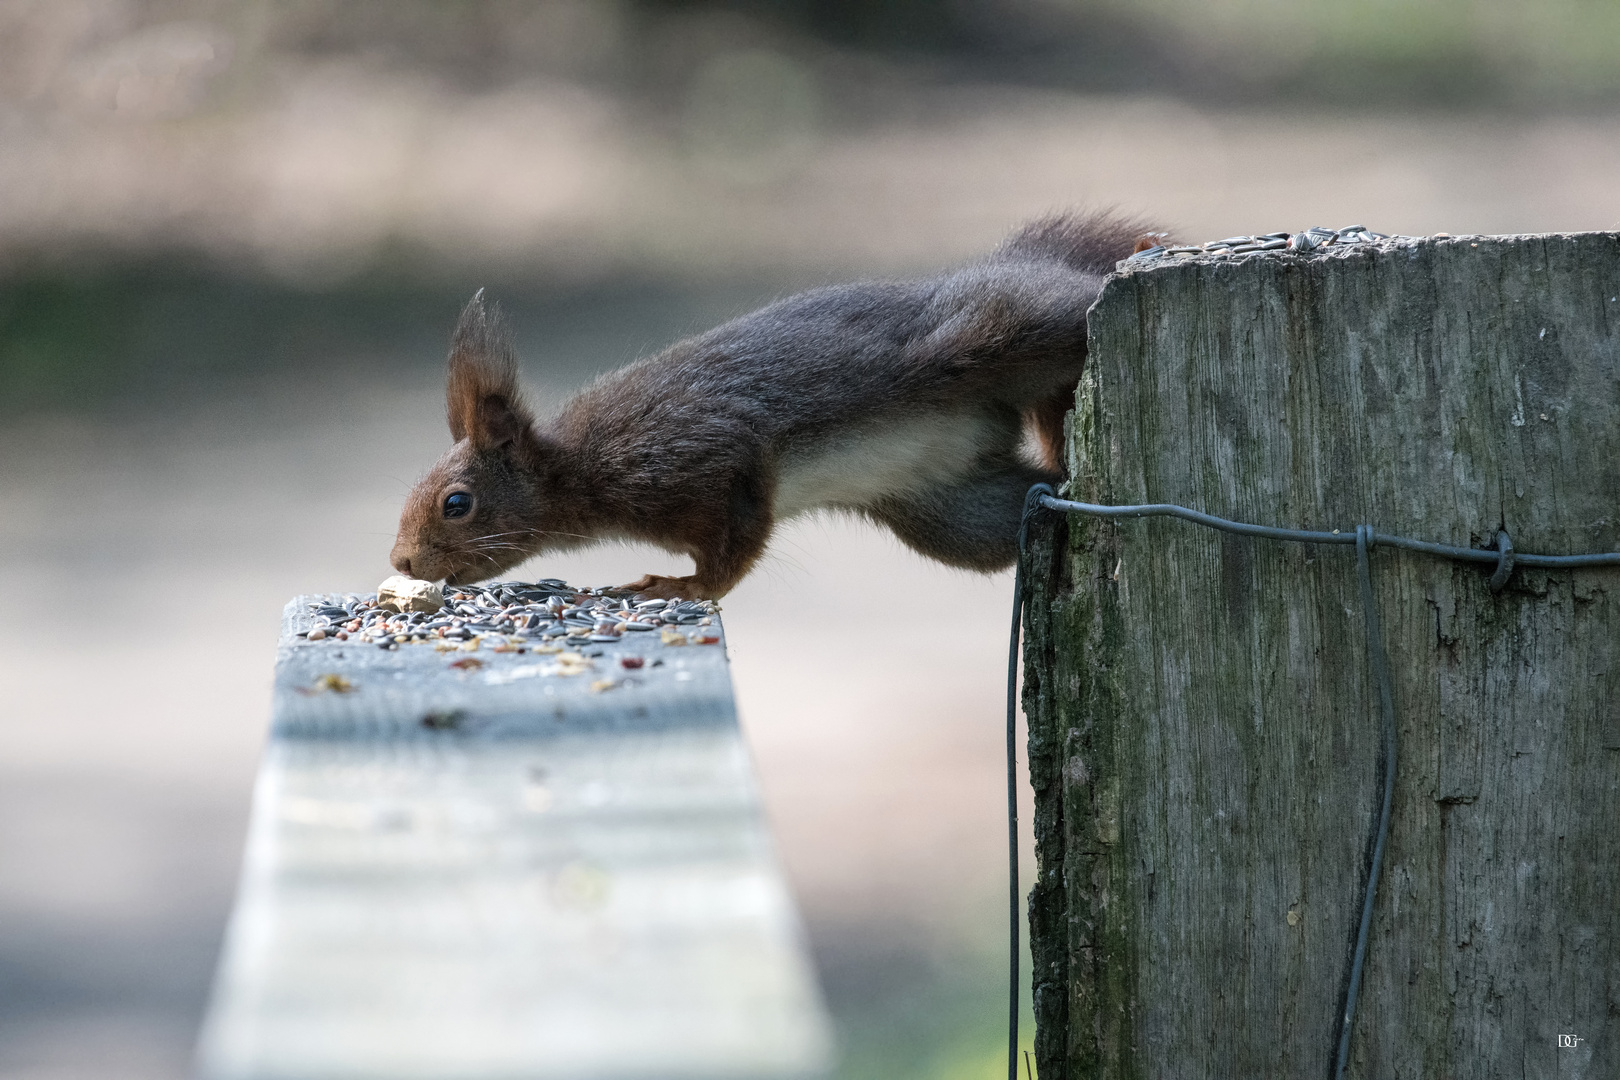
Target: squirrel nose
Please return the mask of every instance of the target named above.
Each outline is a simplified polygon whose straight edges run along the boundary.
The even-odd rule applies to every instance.
[[[404,555],[395,555],[392,560],[394,568],[407,577],[412,577],[411,563],[409,557]]]

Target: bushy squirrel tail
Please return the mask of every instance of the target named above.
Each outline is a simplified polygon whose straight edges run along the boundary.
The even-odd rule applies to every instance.
[[[1052,215],[1030,223],[1011,236],[995,253],[998,257],[1056,259],[1078,270],[1107,274],[1113,270],[1116,262],[1165,239],[1168,235],[1141,219],[1104,211],[1089,213],[1068,213]]]

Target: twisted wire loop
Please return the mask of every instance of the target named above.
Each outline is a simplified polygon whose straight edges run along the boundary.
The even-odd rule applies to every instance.
[[[1511,540],[1506,530],[1498,531],[1497,540],[1498,564],[1489,581],[1489,587],[1492,593],[1499,593],[1505,586],[1515,565],[1516,557]]]
[[[1016,698],[1020,633],[1025,597],[1025,557],[1030,523],[1041,510],[1077,514],[1112,520],[1168,516],[1228,533],[1281,541],[1355,546],[1357,574],[1370,667],[1378,696],[1381,725],[1381,799],[1371,844],[1372,854],[1364,890],[1349,979],[1337,1023],[1333,1059],[1335,1080],[1342,1080],[1348,1064],[1353,1020],[1363,976],[1379,877],[1390,828],[1396,772],[1397,730],[1392,680],[1372,584],[1369,554],[1377,545],[1461,561],[1496,564],[1488,585],[1493,593],[1500,593],[1518,565],[1557,568],[1620,566],[1620,551],[1569,555],[1544,555],[1517,553],[1506,530],[1498,530],[1493,549],[1465,548],[1376,532],[1370,524],[1359,525],[1353,532],[1286,529],[1234,521],[1173,504],[1107,505],[1060,499],[1048,484],[1036,484],[1027,492],[1020,524],[1008,672],[1007,717],[1007,782],[1009,838],[1010,921],[1008,1079],[1016,1080],[1019,1007],[1020,927],[1017,841]]]

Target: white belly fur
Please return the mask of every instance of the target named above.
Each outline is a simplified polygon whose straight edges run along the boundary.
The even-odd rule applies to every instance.
[[[815,447],[786,454],[780,461],[773,511],[779,521],[820,507],[858,509],[888,495],[920,489],[960,477],[969,470],[993,435],[990,422],[982,416],[969,413],[934,415],[842,432]]]

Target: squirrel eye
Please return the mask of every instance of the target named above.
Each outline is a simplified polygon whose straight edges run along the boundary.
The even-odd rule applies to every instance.
[[[471,511],[473,501],[471,496],[464,492],[455,492],[446,497],[443,506],[443,513],[445,518],[458,518],[466,515]]]

